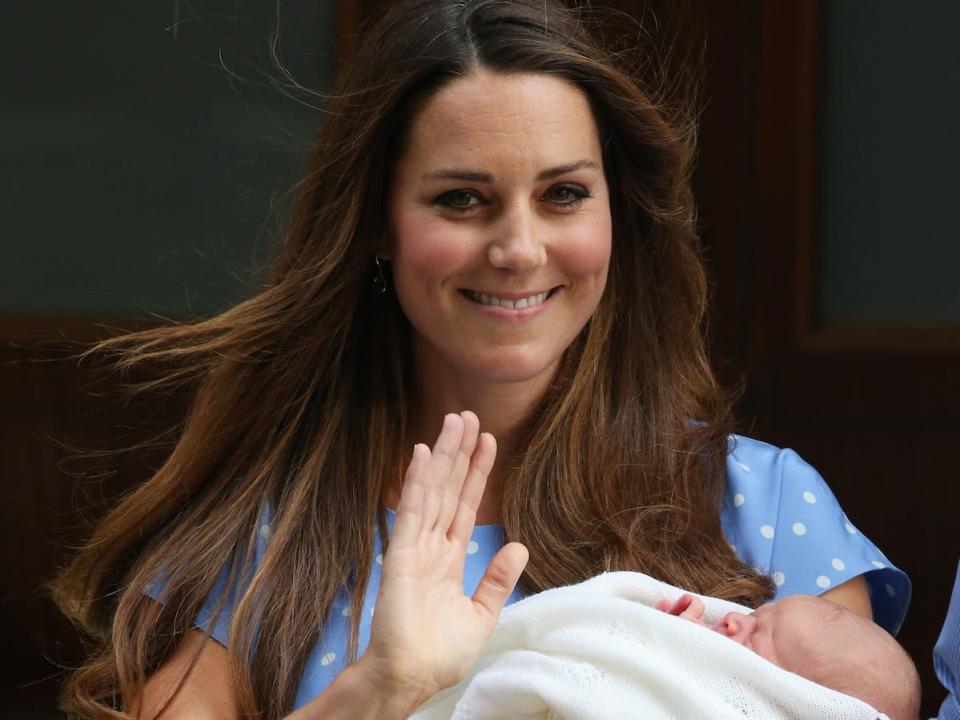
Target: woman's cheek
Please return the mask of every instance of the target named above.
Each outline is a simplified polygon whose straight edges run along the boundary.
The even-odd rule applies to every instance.
[[[471,264],[471,240],[467,232],[442,219],[425,218],[420,220],[413,219],[395,227],[394,274],[425,290],[428,285],[454,278]]]
[[[564,255],[564,263],[578,275],[586,279],[593,278],[601,281],[605,281],[610,260],[612,243],[611,234],[611,225],[608,219],[599,218],[577,228],[573,234],[569,236],[570,242],[562,244]]]

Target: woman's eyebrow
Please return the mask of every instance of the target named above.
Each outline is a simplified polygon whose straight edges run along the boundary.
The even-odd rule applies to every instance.
[[[494,177],[491,173],[483,171],[463,169],[441,169],[423,174],[422,178],[426,180],[441,179],[449,179],[490,184],[494,182]],[[552,179],[577,170],[585,168],[599,169],[599,165],[593,160],[584,159],[546,169],[539,172],[536,177],[537,181]]]
[[[552,179],[577,170],[585,168],[599,169],[599,165],[594,161],[586,159],[558,166],[541,171],[537,176],[537,181],[541,180]]]
[[[450,179],[491,184],[494,180],[493,174],[481,171],[450,169],[442,169],[423,174],[421,178],[426,180],[439,179]]]

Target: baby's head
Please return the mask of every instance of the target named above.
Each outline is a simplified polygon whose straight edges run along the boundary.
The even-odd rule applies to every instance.
[[[715,629],[782,668],[822,685],[862,700],[895,720],[916,720],[919,712],[920,688],[917,672],[910,657],[890,635],[872,622],[834,603],[814,596],[797,595],[762,606],[752,614],[728,613]]]

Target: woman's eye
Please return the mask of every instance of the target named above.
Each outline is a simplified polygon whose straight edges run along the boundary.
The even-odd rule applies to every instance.
[[[462,212],[469,210],[481,204],[481,200],[474,192],[467,190],[454,190],[440,194],[433,202],[435,204],[451,210]]]
[[[562,206],[573,207],[578,206],[585,199],[590,197],[589,193],[585,188],[575,185],[559,185],[553,187],[544,195],[544,199]]]

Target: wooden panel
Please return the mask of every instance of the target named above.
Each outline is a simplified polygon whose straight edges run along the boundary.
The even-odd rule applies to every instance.
[[[120,402],[115,388],[99,382],[89,363],[81,367],[73,356],[79,345],[69,346],[54,328],[71,326],[72,337],[103,337],[103,328],[49,321],[15,329],[5,322],[0,340],[0,476],[3,480],[3,501],[0,506],[0,547],[5,548],[5,561],[0,566],[0,637],[1,710],[51,712],[65,671],[83,656],[78,636],[48,598],[46,584],[77,542],[89,533],[89,524],[119,493],[147,477],[158,454],[117,455],[98,461],[90,452],[113,450],[133,444],[181,411],[175,398],[147,398],[130,406]],[[35,339],[46,333],[45,343]]]

